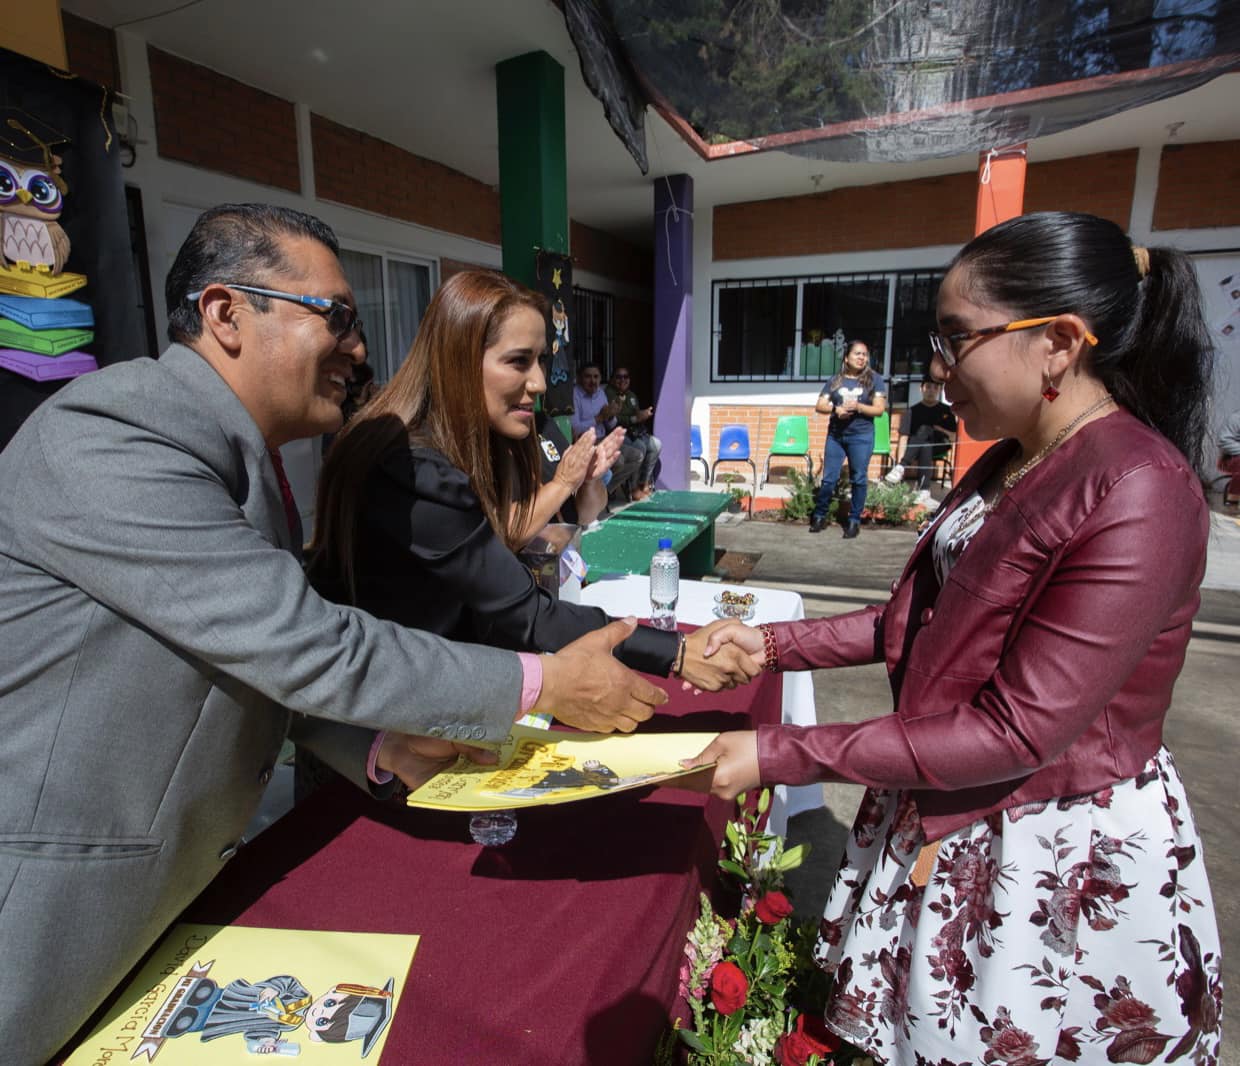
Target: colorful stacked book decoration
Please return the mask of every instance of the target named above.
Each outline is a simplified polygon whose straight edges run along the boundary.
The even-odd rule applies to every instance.
[[[70,240],[58,221],[68,187],[60,175],[62,159],[50,150],[67,140],[44,123],[19,109],[6,108],[0,116],[0,349],[0,366],[37,381],[66,379],[98,368],[94,357],[77,349],[93,341],[93,316],[89,305],[64,297],[87,284],[86,276],[63,270],[70,252]]]

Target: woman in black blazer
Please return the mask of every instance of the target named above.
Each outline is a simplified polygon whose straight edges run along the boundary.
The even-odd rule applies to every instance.
[[[465,271],[450,278],[433,297],[410,352],[391,382],[345,427],[328,455],[321,476],[309,567],[312,580],[324,594],[404,625],[460,639],[518,650],[552,652],[610,621],[602,610],[558,601],[540,588],[514,552],[521,546],[540,483],[534,402],[546,389],[539,360],[546,343],[544,298],[495,271]],[[640,626],[616,651],[625,664],[648,673],[679,676],[697,688],[714,690],[748,680],[754,671],[739,653],[725,662],[704,659],[705,628],[683,640],[682,635]]]

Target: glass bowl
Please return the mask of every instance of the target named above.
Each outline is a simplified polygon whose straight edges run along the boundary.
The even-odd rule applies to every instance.
[[[714,596],[715,605],[713,612],[717,618],[747,621],[753,617],[756,611],[757,596],[750,592],[741,593],[725,591]]]

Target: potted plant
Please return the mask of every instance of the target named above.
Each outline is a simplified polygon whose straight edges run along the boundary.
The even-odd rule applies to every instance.
[[[750,495],[745,488],[739,487],[737,483],[743,480],[740,475],[733,473],[725,473],[719,476],[726,486],[725,492],[731,497],[727,509],[729,513],[739,513]]]

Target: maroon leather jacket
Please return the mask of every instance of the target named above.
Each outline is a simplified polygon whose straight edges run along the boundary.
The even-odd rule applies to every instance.
[[[887,603],[827,619],[782,623],[774,626],[782,671],[886,662],[894,697],[894,713],[859,724],[763,727],[757,737],[763,782],[801,784],[830,779],[911,790],[929,841],[1009,806],[1092,792],[1137,774],[1161,744],[1162,724],[1185,653],[1204,569],[1209,517],[1199,481],[1178,451],[1162,436],[1122,410],[1086,425],[1031,471],[998,503],[940,588],[930,550],[938,521],[1011,456],[1016,444],[1007,440],[988,450],[945,500],[935,524],[921,537]]]

